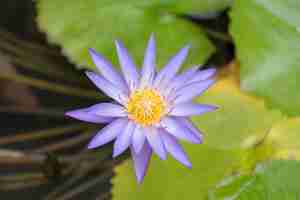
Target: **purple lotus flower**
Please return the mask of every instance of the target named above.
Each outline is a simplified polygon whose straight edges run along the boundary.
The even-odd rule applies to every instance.
[[[88,148],[95,148],[110,142],[115,139],[113,157],[117,156],[124,152],[127,148],[130,148],[134,164],[136,176],[139,183],[143,180],[153,151],[163,160],[165,160],[168,152],[177,160],[187,167],[192,167],[190,162],[178,141],[180,139],[193,143],[202,143],[202,135],[191,122],[188,117],[215,110],[216,106],[193,103],[192,99],[198,96],[211,86],[215,82],[210,78],[215,74],[216,69],[209,69],[198,72],[197,67],[192,67],[177,76],[177,74],[188,53],[189,45],[183,48],[168,62],[166,66],[157,73],[155,69],[156,57],[155,39],[152,35],[149,41],[141,71],[138,71],[128,52],[120,42],[116,40],[116,46],[122,72],[122,75],[114,69],[111,63],[95,52],[94,50],[90,49],[91,56],[100,73],[86,72],[86,74],[93,83],[108,96],[116,101],[112,103],[100,103],[87,108],[70,111],[65,114],[80,120],[95,123],[110,123],[98,132],[89,144]]]

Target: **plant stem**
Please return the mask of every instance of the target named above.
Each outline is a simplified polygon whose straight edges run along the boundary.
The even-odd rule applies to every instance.
[[[18,142],[23,142],[27,141],[40,139],[47,138],[55,136],[58,136],[63,134],[67,134],[67,133],[79,131],[85,128],[85,126],[81,125],[69,125],[67,126],[60,127],[58,128],[54,128],[42,130],[31,132],[21,133],[13,134],[9,134],[9,136],[0,137],[0,145],[5,145]]]
[[[95,99],[100,99],[104,98],[101,96],[99,92],[97,92],[85,89],[79,88],[71,87],[64,85],[59,84],[33,78],[22,75],[10,73],[0,73],[0,78],[11,80],[19,83],[35,87],[42,89],[67,95],[73,96],[90,98]]]
[[[50,152],[57,151],[63,149],[72,147],[75,145],[85,141],[89,139],[90,139],[93,134],[93,132],[89,131],[82,132],[80,135],[73,138],[70,138],[66,140],[59,142],[54,143],[49,145],[44,145],[43,147],[36,150],[33,150],[33,152],[40,153]]]
[[[5,113],[16,113],[20,114],[20,113],[24,114],[41,115],[50,117],[54,117],[65,118],[64,112],[60,110],[56,110],[52,109],[39,107],[38,109],[35,109],[22,106],[0,106],[0,112]]]

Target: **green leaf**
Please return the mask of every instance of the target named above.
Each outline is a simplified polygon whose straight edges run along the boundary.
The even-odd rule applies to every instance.
[[[184,146],[191,159],[193,165],[192,169],[185,168],[176,161],[170,158],[166,161],[160,160],[155,156],[151,163],[147,174],[144,181],[141,185],[138,185],[136,180],[131,162],[127,161],[116,168],[116,176],[113,180],[113,200],[151,200],[156,199],[163,200],[186,199],[193,199],[202,200],[206,199],[208,190],[213,188],[218,181],[230,173],[240,165],[242,156],[242,153],[237,151],[221,150],[211,148],[206,145],[195,145],[189,144]]]
[[[278,160],[265,163],[257,167],[254,174],[252,176],[248,175],[233,177],[225,179],[210,195],[210,200],[219,200],[223,199],[240,200],[251,200],[255,199],[264,200],[295,200],[299,199],[300,195],[299,179],[300,179],[300,161],[280,161]]]
[[[201,115],[202,116],[192,117],[193,121],[204,134],[204,142],[207,144],[216,148],[226,149],[239,148],[248,148],[252,147],[261,141],[267,135],[273,124],[282,119],[282,116],[280,112],[274,110],[270,110],[266,108],[264,103],[261,99],[247,95],[240,90],[237,79],[235,77],[234,72],[226,72],[232,74],[221,79],[210,89],[202,96],[197,99],[198,103],[217,105],[220,108],[214,112]]]
[[[171,4],[173,5],[169,5],[169,9],[174,11],[177,12],[186,13],[201,14],[205,14],[207,13],[221,11],[227,8],[232,4],[233,0],[188,0],[184,1],[180,0],[157,0],[160,1],[162,5],[166,5]]]
[[[52,42],[61,45],[64,53],[75,63],[80,67],[87,67],[94,70],[95,68],[88,54],[88,48],[94,48],[117,65],[117,62],[114,45],[114,40],[118,39],[122,40],[136,59],[136,63],[140,65],[143,57],[145,47],[151,33],[155,33],[158,45],[158,66],[160,67],[164,65],[170,57],[186,44],[192,44],[191,52],[186,63],[187,65],[204,63],[214,50],[213,46],[203,33],[199,27],[173,14],[166,12],[155,0],[151,1],[143,1],[132,0],[128,1],[118,0],[113,1],[103,0],[91,0],[87,1],[83,0],[79,0],[75,3],[71,0],[38,0],[38,23],[40,28],[47,33],[48,39]]]
[[[300,111],[300,95],[299,91],[300,79],[299,80],[300,72],[300,34],[299,30],[300,24],[300,11],[299,13],[300,4],[300,0],[236,0],[232,9],[231,16],[231,32],[237,48],[237,53],[241,66],[240,72],[242,89],[256,95],[264,97],[270,107],[278,108],[290,115],[297,115]]]

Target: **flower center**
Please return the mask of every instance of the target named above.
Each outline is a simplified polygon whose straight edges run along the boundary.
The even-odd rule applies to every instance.
[[[126,107],[128,112],[129,118],[142,125],[145,126],[151,125],[156,123],[160,121],[161,117],[165,114],[165,103],[163,99],[156,90],[148,88],[144,88],[146,89],[136,91],[131,94],[128,102]]]

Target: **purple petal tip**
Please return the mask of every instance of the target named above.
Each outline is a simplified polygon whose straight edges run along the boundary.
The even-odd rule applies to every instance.
[[[192,169],[193,166],[191,162],[187,160],[185,163],[181,162],[183,165],[190,169]]]
[[[142,184],[145,176],[145,174],[138,176],[137,174],[136,176],[137,182],[140,186]]]
[[[116,158],[119,154],[117,152],[113,151],[113,153],[112,158]]]
[[[222,107],[218,106],[215,106],[214,104],[213,108],[214,106],[213,111],[218,110]]]
[[[97,147],[97,145],[92,143],[91,141],[87,146],[88,149],[93,149]]]
[[[150,39],[153,40],[151,39],[155,39],[155,35],[153,31],[150,35]]]
[[[210,67],[206,69],[209,70],[210,70],[210,71],[215,73],[217,71],[216,67]]]
[[[215,105],[207,105],[206,103],[206,105],[208,108],[208,112],[212,112],[218,109],[220,109],[220,107]],[[205,105],[205,104],[204,103],[204,105]]]
[[[195,144],[202,144],[202,140],[201,137],[196,137],[193,135],[194,136],[190,138],[191,142]]]
[[[123,42],[122,44],[121,40],[116,39],[115,42],[115,46],[116,44],[117,48],[123,48]]]
[[[89,53],[92,54],[96,53],[96,51],[92,48],[88,48]]]
[[[202,135],[201,135],[194,133],[190,135],[190,139],[192,143],[197,144],[202,144],[203,142],[203,140]]]
[[[65,116],[72,117],[72,111],[68,111],[64,113]]]
[[[214,67],[209,68],[213,71],[214,71],[214,73],[218,70]]]
[[[72,118],[77,119],[77,116],[78,112],[76,111],[68,111],[63,114],[66,116]]]
[[[113,152],[112,158],[116,158],[117,157],[124,151],[120,149],[114,147]]]
[[[88,71],[83,72],[88,76],[91,76],[93,73],[94,72]]]

